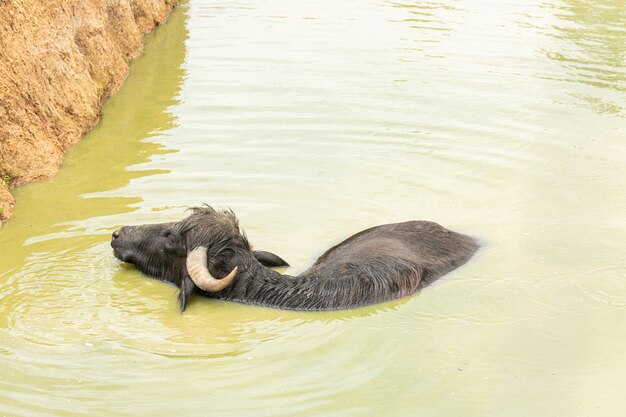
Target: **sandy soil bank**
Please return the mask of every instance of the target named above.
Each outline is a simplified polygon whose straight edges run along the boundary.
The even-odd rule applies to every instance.
[[[120,88],[128,73],[128,63],[142,52],[144,35],[166,19],[177,0],[88,0],[79,2],[70,0],[0,0],[0,223],[10,217],[14,207],[14,200],[9,191],[14,187],[53,176],[61,165],[65,150],[77,142],[98,122],[102,103]]]

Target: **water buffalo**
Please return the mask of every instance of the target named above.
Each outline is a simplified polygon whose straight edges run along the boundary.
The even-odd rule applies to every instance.
[[[268,267],[288,265],[285,261],[270,252],[253,251],[244,232],[239,227],[238,221],[233,211],[220,211],[207,206],[194,208],[191,215],[179,222],[122,227],[113,233],[111,244],[118,259],[134,264],[139,270],[152,277],[173,283],[180,288],[179,303],[183,312],[191,295],[197,291],[209,297],[278,308],[298,310],[328,310],[352,308],[386,301],[410,295],[469,260],[478,248],[476,241],[471,237],[451,231],[435,223],[427,221],[411,221],[374,227],[356,234],[328,250],[307,270],[295,277],[281,274]]]

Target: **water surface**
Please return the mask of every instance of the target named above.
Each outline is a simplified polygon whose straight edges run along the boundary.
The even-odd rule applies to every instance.
[[[151,35],[123,90],[106,104],[101,124],[69,153],[60,173],[51,180],[17,189],[17,214],[0,231],[0,416],[157,416],[188,415],[253,416],[623,416],[626,369],[626,146],[626,6],[619,0],[470,1],[390,2],[207,2],[192,0],[177,9],[167,23]],[[121,225],[182,219],[186,207],[204,203],[234,209],[254,246],[278,253],[292,264],[289,273],[299,273],[327,248],[367,226],[423,218],[481,238],[485,245],[474,260],[412,298],[353,311],[325,313],[296,313],[194,298],[183,316],[178,312],[176,288],[149,279],[115,259],[108,244],[110,233]]]

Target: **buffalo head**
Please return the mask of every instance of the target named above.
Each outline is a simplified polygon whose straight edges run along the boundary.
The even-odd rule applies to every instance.
[[[289,265],[284,260],[272,253],[264,251],[253,251],[244,233],[240,230],[238,222],[232,211],[218,211],[208,207],[192,208],[193,214],[179,222],[130,226],[125,226],[113,232],[111,244],[115,256],[122,261],[134,264],[142,272],[152,277],[176,284],[181,290],[179,298],[181,310],[185,309],[188,300],[196,287],[208,293],[224,290],[237,276],[237,267],[229,268],[228,261],[237,253],[250,254],[263,265],[273,267]]]

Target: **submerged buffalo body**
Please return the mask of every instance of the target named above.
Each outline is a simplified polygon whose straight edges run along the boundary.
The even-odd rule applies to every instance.
[[[451,231],[435,223],[426,221],[410,221],[373,227],[354,235],[325,252],[309,269],[295,277],[281,274],[268,267],[287,266],[286,262],[270,252],[253,251],[234,214],[230,211],[219,211],[208,207],[194,208],[190,216],[179,222],[123,227],[114,232],[111,244],[118,259],[133,264],[144,273],[155,278],[173,283],[180,288],[179,303],[183,312],[190,296],[196,291],[215,298],[279,308],[299,310],[328,310],[352,308],[386,301],[410,295],[469,260],[478,248],[476,241],[471,237]]]

